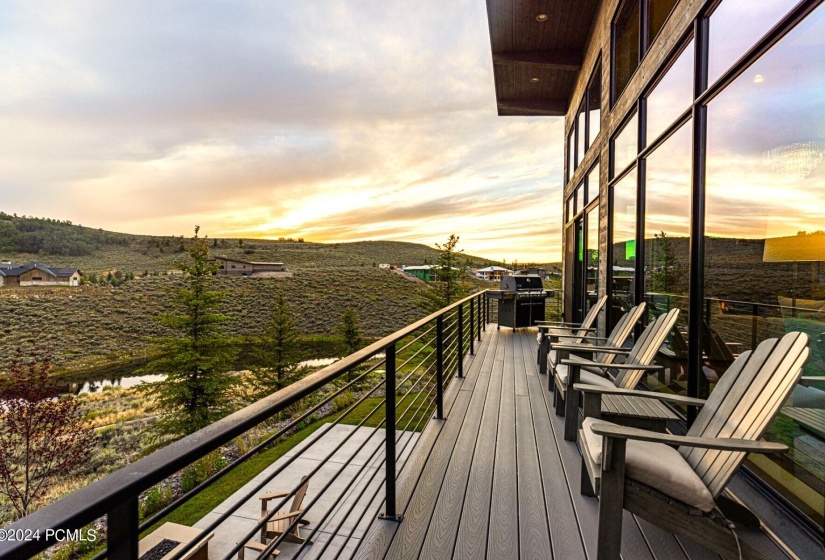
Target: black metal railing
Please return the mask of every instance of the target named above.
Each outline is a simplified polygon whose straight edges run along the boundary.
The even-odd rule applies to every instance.
[[[324,504],[323,517],[313,520],[313,528],[300,548],[306,547],[321,528],[337,536],[348,518],[364,519],[378,500],[385,502],[381,517],[398,520],[396,481],[428,420],[445,418],[445,392],[453,379],[462,377],[465,348],[472,354],[491,315],[485,290],[458,301],[203,429],[181,439],[3,528],[6,534],[38,534],[37,539],[0,542],[0,558],[28,558],[56,544],[60,530],[77,531],[105,517],[107,534],[106,547],[94,558],[137,559],[140,534],[148,532],[183,505],[242,464],[288,438],[301,436],[301,428],[314,431],[297,443],[291,456],[282,456],[276,467],[202,529],[205,536],[216,529],[243,505],[256,499],[260,492],[311,447],[342,424],[353,426],[307,474],[310,480],[349,444],[353,449],[348,458],[335,457],[336,472],[323,475],[321,489],[313,487],[312,498],[283,534],[267,543],[261,559],[273,551],[323,497],[330,498],[332,485],[338,483],[332,505]],[[225,445],[276,418],[285,411],[292,417],[236,460],[144,520],[139,517],[139,496]],[[224,557],[231,558],[257,535],[300,489],[298,484],[243,535],[235,535],[232,542],[238,542]],[[188,555],[199,543],[194,540],[177,550],[172,560]],[[354,474],[344,474],[354,458],[368,454]],[[356,522],[342,541],[336,541],[339,556],[357,528]],[[357,444],[353,436],[361,428],[372,429],[368,438]],[[342,517],[335,527],[327,527],[335,510]],[[322,546],[321,555],[333,543],[331,536]],[[384,468],[366,469],[380,459]]]

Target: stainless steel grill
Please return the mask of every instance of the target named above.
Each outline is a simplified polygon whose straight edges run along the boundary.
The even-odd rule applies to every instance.
[[[492,290],[488,292],[490,298],[499,300],[498,307],[498,325],[509,327],[513,329],[532,326],[545,319],[545,301],[548,296],[553,295],[552,291],[545,290],[540,276],[536,275],[515,275],[502,277],[499,290]]]

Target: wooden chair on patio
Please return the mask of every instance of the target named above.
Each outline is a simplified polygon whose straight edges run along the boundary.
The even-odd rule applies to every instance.
[[[580,396],[574,385],[580,382],[604,387],[630,389],[636,386],[645,372],[662,370],[662,366],[652,364],[658,350],[675,324],[680,311],[677,307],[665,314],[661,315],[647,327],[630,350],[595,346],[577,345],[555,345],[558,352],[617,354],[627,354],[623,364],[595,362],[574,355],[568,358],[561,356],[556,370],[554,399],[555,413],[560,416],[565,416],[564,438],[569,441],[575,441],[579,418],[578,412]],[[619,372],[614,379],[609,370],[615,370]]]
[[[756,525],[759,521],[747,510],[721,494],[744,460],[747,453],[773,453],[787,451],[787,445],[758,441],[796,384],[810,353],[807,335],[798,332],[762,342],[755,350],[741,354],[722,377],[707,401],[653,392],[632,392],[652,398],[704,406],[685,437],[610,424],[596,418],[586,418],[578,435],[583,460],[582,493],[599,496],[598,560],[617,560],[620,556],[623,508],[668,531],[688,537],[727,558],[766,558],[738,539],[734,520],[745,525]],[[599,393],[631,392],[579,384],[576,390]]]
[[[539,346],[537,354],[537,362],[539,366],[540,373],[547,373],[547,367],[548,361],[552,361],[556,358],[550,355],[550,344],[558,341],[562,336],[570,343],[580,342],[583,337],[593,333],[596,329],[595,325],[599,314],[607,301],[607,296],[603,296],[591,307],[581,323],[574,323],[541,321],[537,323],[539,331]]]
[[[629,349],[624,348],[624,344],[633,331],[634,326],[641,318],[647,305],[643,302],[623,315],[607,338],[588,335],[583,336],[573,335],[557,335],[559,342],[551,343],[548,355],[548,371],[554,376],[560,357],[567,358],[570,352],[571,345],[575,345],[577,351],[580,345],[605,347],[613,350],[629,352]],[[603,352],[599,352],[595,354],[594,360],[603,363],[612,363],[619,354]],[[551,391],[553,387],[552,381],[548,387]]]
[[[299,544],[305,543],[305,539],[300,536],[299,526],[310,524],[307,520],[298,517],[303,514],[302,504],[308,488],[309,478],[305,475],[300,482],[300,486],[296,492],[288,511],[281,511],[275,514],[261,529],[261,542],[265,543],[270,539],[276,538],[285,533],[284,541]],[[261,520],[269,514],[268,501],[287,497],[292,492],[287,491],[283,492],[273,492],[264,494],[258,497],[261,501]],[[288,529],[296,518],[300,518],[292,530]]]

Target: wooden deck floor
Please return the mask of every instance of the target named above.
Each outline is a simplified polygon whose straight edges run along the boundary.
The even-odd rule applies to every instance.
[[[402,522],[374,520],[354,555],[362,559],[434,560],[451,558],[468,559],[555,559],[574,560],[595,558],[598,501],[579,494],[580,458],[576,444],[562,440],[563,420],[552,413],[552,394],[547,391],[547,378],[537,372],[535,330],[517,332],[488,325],[483,341],[467,362],[465,379],[452,382],[446,398],[446,421],[431,421],[411,459],[399,476],[398,509],[405,516]],[[625,512],[622,550],[624,559],[640,560],[653,559],[670,560],[719,558],[691,541],[675,537]],[[760,551],[773,558],[788,558],[775,543],[758,531],[749,531],[745,538],[758,541]]]

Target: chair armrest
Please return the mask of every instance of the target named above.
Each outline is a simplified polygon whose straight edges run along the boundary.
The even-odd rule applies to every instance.
[[[601,423],[595,423],[590,426],[593,433],[604,437],[631,440],[646,441],[666,444],[701,448],[764,454],[785,452],[789,449],[786,445],[777,443],[734,438],[703,438],[683,436],[655,432],[617,425]]]
[[[601,346],[572,344],[555,344],[551,343],[551,348],[557,350],[579,351],[593,353],[629,354],[631,350],[610,346]]]
[[[596,340],[606,341],[610,339],[605,337],[600,337],[588,335],[564,334],[553,334],[552,336],[558,338],[573,338],[582,339],[583,341]]]
[[[287,491],[282,492],[272,492],[263,494],[259,496],[259,499],[263,501],[278,498],[283,498],[291,493]]]
[[[610,394],[621,395],[645,398],[650,398],[662,401],[672,402],[685,405],[694,406],[702,406],[707,402],[701,399],[672,394],[628,389],[602,387],[600,386],[576,383],[573,389],[586,393]]]
[[[264,520],[271,521],[275,521],[293,518],[303,514],[305,510],[301,509],[293,512],[279,512],[267,520],[267,515],[263,515],[259,518],[259,522]]]
[[[556,321],[538,321],[536,324],[540,326],[556,326],[573,327],[577,327],[581,323],[575,323]]]
[[[587,366],[612,369],[625,370],[632,370],[655,371],[664,369],[663,366],[654,364],[646,365],[629,363],[619,364],[606,364],[599,362],[584,360],[572,360],[566,359],[561,361],[561,364],[569,366],[578,366],[583,367]]]

